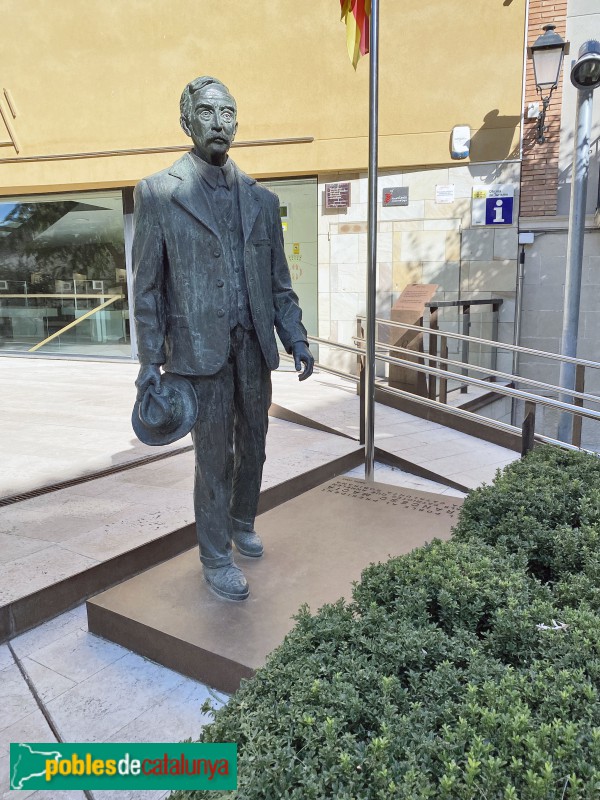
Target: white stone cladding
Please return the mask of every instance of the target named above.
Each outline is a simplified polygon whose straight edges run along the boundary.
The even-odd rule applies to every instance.
[[[513,333],[518,246],[517,229],[520,171],[519,162],[494,162],[437,169],[407,170],[382,173],[379,178],[378,193],[377,310],[378,317],[389,318],[392,306],[406,286],[413,283],[435,283],[440,286],[435,299],[449,300],[502,298],[504,302],[500,314],[499,339],[512,343]],[[366,310],[367,217],[367,174],[330,174],[319,176],[318,208],[319,310],[319,336],[350,345],[356,332],[356,317]],[[471,226],[471,202],[473,185],[513,184],[515,189],[514,221],[512,226],[476,227]],[[349,181],[351,185],[351,207],[340,210],[325,209],[325,183]],[[324,363],[346,370],[355,370],[355,356],[320,347],[319,357]],[[383,208],[381,203],[383,189],[406,185],[409,190],[409,205]],[[486,338],[491,336],[492,318],[491,307],[484,305],[482,313],[473,313],[472,334]],[[436,203],[436,185],[454,184],[454,203]],[[442,313],[440,327],[457,330],[457,309]],[[510,357],[499,359],[498,368],[510,368]]]

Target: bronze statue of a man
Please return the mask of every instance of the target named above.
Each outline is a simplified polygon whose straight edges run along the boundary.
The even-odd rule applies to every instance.
[[[245,600],[250,590],[242,570],[233,562],[232,541],[240,555],[257,558],[263,554],[263,546],[254,528],[263,469],[271,392],[270,373],[279,363],[274,327],[287,353],[293,354],[300,381],[311,376],[314,360],[309,349],[297,296],[293,290],[284,250],[278,198],[240,170],[227,156],[237,129],[237,104],[221,81],[202,76],[188,83],[181,97],[181,126],[193,142],[193,149],[167,169],[142,180],[136,187],[133,256],[135,284],[134,311],[141,368],[136,382],[139,402],[149,390],[160,395],[162,371],[183,377],[192,384],[198,403],[198,415],[192,431],[196,459],[194,501],[201,562],[206,580],[219,596],[233,600]]]

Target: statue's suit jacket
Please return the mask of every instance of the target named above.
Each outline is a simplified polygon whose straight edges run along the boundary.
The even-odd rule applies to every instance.
[[[217,373],[226,361],[229,349],[229,280],[217,223],[208,195],[189,152],[168,169],[141,180],[135,191],[135,226],[133,246],[134,290],[134,311],[140,363],[164,365],[164,370],[184,375],[206,376]],[[286,351],[291,352],[293,342],[307,339],[297,296],[293,290],[284,250],[278,198],[234,165],[244,239],[244,266],[252,320],[267,366],[273,370],[278,366],[279,360],[274,332],[275,327]]]

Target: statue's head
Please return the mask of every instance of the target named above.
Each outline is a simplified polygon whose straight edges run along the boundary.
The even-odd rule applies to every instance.
[[[225,164],[227,153],[237,130],[237,105],[227,88],[221,81],[209,76],[202,76],[188,83],[181,96],[180,105],[180,121],[182,129],[193,140],[195,152],[206,162],[217,165]]]

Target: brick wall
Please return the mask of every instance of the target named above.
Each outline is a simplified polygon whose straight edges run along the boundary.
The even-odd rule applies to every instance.
[[[562,85],[565,67],[563,63],[558,87],[553,93],[546,116],[546,141],[542,144],[537,143],[537,120],[524,118],[523,154],[520,215],[525,217],[536,216],[550,216],[556,214],[562,94]],[[555,24],[557,33],[566,39],[566,26],[567,0],[529,0],[529,19],[527,43],[529,47],[543,32],[543,26],[547,24]],[[539,95],[536,90],[532,60],[528,58],[526,63],[525,114],[529,102],[539,101]]]

